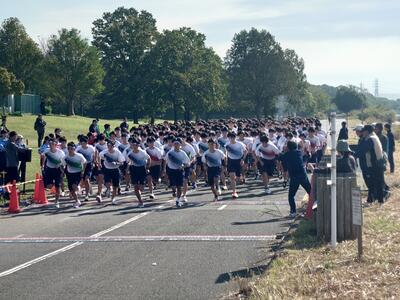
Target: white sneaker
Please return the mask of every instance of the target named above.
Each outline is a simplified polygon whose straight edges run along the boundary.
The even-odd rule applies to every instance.
[[[222,194],[221,188],[222,187],[218,186],[218,193],[217,191],[218,195],[220,195]]]
[[[186,196],[185,194],[182,198],[182,201],[185,203],[189,202],[188,201]]]
[[[112,202],[111,200],[112,204],[113,205],[117,205],[117,202],[115,198],[112,198]]]
[[[289,216],[289,218],[294,218],[298,215],[295,213],[290,213]]]
[[[97,195],[96,197],[96,201],[100,204],[102,202],[102,198],[101,195]]]
[[[55,202],[55,206],[57,209],[61,207],[60,206],[59,202]]]
[[[144,208],[145,206],[145,204],[143,203],[139,203],[138,206],[138,208]]]
[[[216,202],[220,200],[219,196],[215,196],[214,198],[214,202]]]
[[[149,197],[149,198],[153,200],[154,198],[155,200],[155,195],[154,194],[150,194]]]
[[[88,202],[89,200],[89,196],[87,194],[84,199],[85,202]]]
[[[226,191],[228,189],[227,185],[223,185],[225,186],[222,186],[222,190]]]
[[[60,195],[63,197],[65,197],[65,192],[63,191],[61,191]]]
[[[181,203],[179,198],[176,198],[176,207],[181,207],[182,205],[182,203]]]
[[[74,208],[79,208],[81,204],[80,200],[77,200],[74,205]]]
[[[268,195],[272,194],[272,193],[269,187],[266,187],[265,189],[265,193]]]

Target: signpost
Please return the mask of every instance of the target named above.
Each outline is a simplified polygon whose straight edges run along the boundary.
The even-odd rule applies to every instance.
[[[362,242],[362,225],[363,219],[362,212],[361,195],[361,191],[359,187],[357,188],[353,188],[352,191],[352,218],[353,224],[356,228],[357,229],[358,249],[358,259],[360,262],[362,255],[363,251]]]
[[[331,139],[332,143],[331,148],[331,183],[330,181],[331,189],[331,246],[334,250],[337,245],[337,201],[336,197],[337,189],[337,184],[336,155],[336,142],[337,138],[336,131],[336,112],[331,112]]]

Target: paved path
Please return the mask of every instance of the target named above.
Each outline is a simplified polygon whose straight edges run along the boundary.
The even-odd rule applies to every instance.
[[[292,221],[286,218],[289,211],[287,203],[287,191],[275,180],[273,187],[273,195],[265,196],[259,182],[250,180],[248,184],[240,186],[240,199],[232,200],[228,192],[219,203],[210,202],[209,188],[202,188],[190,194],[188,207],[176,209],[169,192],[159,191],[158,200],[148,203],[145,209],[137,209],[133,194],[124,195],[116,207],[106,202],[99,206],[92,200],[78,209],[71,208],[71,203],[65,203],[58,211],[51,205],[44,207],[32,207],[17,215],[0,214],[0,299],[215,299],[239,288],[234,278],[250,276],[261,272],[268,263],[272,247],[278,235],[287,231]]]

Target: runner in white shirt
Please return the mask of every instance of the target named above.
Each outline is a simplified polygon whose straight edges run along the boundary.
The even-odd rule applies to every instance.
[[[182,139],[182,144],[181,148],[186,154],[189,158],[190,162],[189,161],[189,165],[184,168],[184,180],[182,196],[182,201],[187,204],[187,196],[188,186],[189,180],[193,178],[193,174],[196,161],[196,152],[192,145],[190,143],[186,142],[186,139]],[[191,140],[191,138],[189,135],[189,140]]]
[[[216,144],[213,139],[209,139],[208,143],[209,149],[204,152],[202,158],[202,162],[207,165],[208,173],[208,181],[210,184],[211,189],[214,196],[214,201],[218,201],[221,191],[217,188],[222,169],[222,161],[224,161],[226,157],[224,153],[220,150],[216,148]]]
[[[85,170],[86,162],[85,157],[81,154],[75,152],[76,146],[73,142],[69,142],[67,146],[68,154],[62,158],[63,164],[66,168],[66,174],[68,185],[69,190],[72,197],[75,201],[74,207],[77,208],[82,204],[78,198],[78,187]]]
[[[186,153],[181,150],[182,141],[179,137],[173,141],[174,148],[167,153],[166,158],[167,166],[169,171],[168,172],[169,179],[171,186],[175,187],[177,196],[176,199],[176,206],[181,207],[182,205],[181,200],[183,183],[184,179],[184,168],[190,164],[190,160]]]
[[[246,147],[243,143],[236,141],[236,135],[234,132],[230,132],[228,135],[230,142],[225,146],[227,154],[227,170],[229,174],[230,178],[230,182],[232,190],[232,198],[238,198],[236,187],[236,179],[241,177],[242,173],[242,168],[244,164],[244,158],[247,153]]]
[[[129,191],[130,183],[130,177],[129,175],[127,162],[123,162],[125,163],[120,166],[120,170],[126,186],[125,185],[125,190],[126,192]],[[128,137],[126,133],[122,133],[120,136],[119,142],[118,146],[116,143],[116,146],[121,153],[124,153],[125,150],[129,148],[129,146]],[[121,190],[121,189],[119,186],[118,193],[119,195]]]
[[[229,142],[228,133],[228,129],[227,127],[223,127],[221,130],[222,135],[219,139],[218,137],[218,149],[222,151],[225,155],[226,157],[226,151],[225,147]],[[226,173],[227,173],[225,157],[223,163],[222,161],[221,172],[220,177],[222,185],[222,190],[227,190],[226,179]]]
[[[57,145],[55,139],[49,139],[49,147],[42,154],[42,171],[44,175],[43,177],[45,186],[49,189],[54,185],[56,193],[55,194],[55,204],[58,209],[59,207],[60,188],[61,182],[61,178],[62,170],[61,172],[62,164],[62,159],[65,155],[63,151],[59,149],[57,149]]]
[[[267,195],[271,194],[271,191],[269,187],[269,181],[272,177],[276,167],[276,157],[282,152],[271,142],[270,142],[267,136],[262,136],[260,139],[261,143],[258,147],[256,151],[256,155],[258,163],[260,167],[260,171],[262,174],[265,191]]]
[[[321,145],[320,140],[315,134],[315,129],[311,127],[310,127],[308,131],[308,135],[307,139],[310,143],[311,153],[311,157],[309,161],[311,163],[318,163],[318,155],[317,153],[319,149],[320,151]]]
[[[155,140],[152,136],[147,139],[147,143],[148,147],[146,149],[147,154],[150,156],[150,164],[148,178],[148,184],[150,195],[149,194],[150,199],[155,199],[154,192],[154,190],[159,181],[161,173],[162,153],[162,152],[159,148],[155,146]]]
[[[115,197],[116,197],[118,188],[119,188],[120,180],[119,166],[124,163],[125,159],[121,152],[115,147],[115,143],[112,141],[107,141],[107,149],[103,150],[100,154],[100,158],[104,160],[104,177],[105,183],[107,188],[110,189],[112,184],[112,193],[111,200],[113,205],[117,204]]]
[[[98,203],[101,203],[102,199],[102,192],[104,180],[104,174],[105,170],[104,161],[100,156],[101,152],[107,149],[107,145],[105,141],[105,135],[100,133],[97,137],[97,142],[94,147],[95,148],[94,163],[93,174],[95,175],[97,184],[98,185],[96,199]]]
[[[81,137],[80,140],[80,145],[77,147],[76,152],[83,155],[84,156],[86,160],[86,164],[84,172],[82,177],[82,181],[85,188],[86,195],[85,197],[85,201],[88,201],[90,192],[90,179],[92,175],[94,159],[95,152],[95,148],[87,143],[88,141],[87,137]]]
[[[139,207],[143,209],[144,205],[141,194],[144,189],[144,185],[147,180],[147,175],[149,174],[149,170],[151,162],[150,156],[148,155],[146,151],[140,148],[140,141],[135,138],[130,138],[130,147],[124,151],[125,161],[127,161],[129,165],[129,171],[131,179],[131,183],[135,186],[134,187],[135,194],[139,202]]]

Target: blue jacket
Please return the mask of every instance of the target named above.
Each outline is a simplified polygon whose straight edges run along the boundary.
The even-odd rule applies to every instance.
[[[288,171],[290,177],[292,178],[296,177],[297,178],[307,176],[306,170],[304,165],[303,163],[303,159],[301,151],[297,150],[291,150],[282,155],[281,159],[284,166]]]

